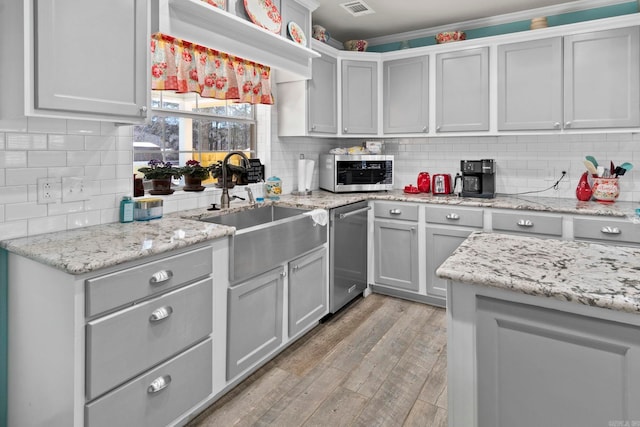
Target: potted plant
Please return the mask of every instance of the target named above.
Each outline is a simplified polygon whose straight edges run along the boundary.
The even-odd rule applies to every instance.
[[[246,169],[242,166],[231,164],[227,164],[226,178],[227,182],[226,188],[233,188],[235,184],[233,180],[234,175],[236,177],[236,181],[240,179],[242,175],[246,173]],[[219,187],[223,187],[222,182],[222,178],[223,174],[222,172],[223,162],[219,160],[215,163],[208,167],[211,172],[211,176],[218,179],[216,186]]]
[[[185,185],[183,188],[184,191],[203,191],[205,187],[201,185],[202,181],[203,180],[208,178],[210,173],[208,168],[201,165],[199,161],[191,159],[187,161],[185,166],[179,169],[185,180]]]
[[[157,195],[162,195],[171,194],[175,191],[171,187],[171,182],[172,178],[180,178],[181,173],[179,168],[174,168],[171,162],[166,162],[153,159],[148,162],[148,166],[146,167],[139,168],[139,172],[144,174],[145,179],[152,181],[153,189],[149,191],[150,194]]]

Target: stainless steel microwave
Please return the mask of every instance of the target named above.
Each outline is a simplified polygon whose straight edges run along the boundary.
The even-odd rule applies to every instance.
[[[320,156],[319,173],[319,184],[320,188],[336,193],[345,192],[384,191],[393,189],[394,159],[393,155],[341,155],[325,154]]]

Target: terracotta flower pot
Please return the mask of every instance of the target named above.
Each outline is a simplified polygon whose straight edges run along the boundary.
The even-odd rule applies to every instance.
[[[152,179],[153,189],[149,191],[149,194],[156,195],[168,195],[173,193],[175,191],[171,187],[171,177],[167,178]]]
[[[201,178],[197,178],[190,175],[184,175],[185,185],[183,188],[184,191],[202,191],[206,188],[200,184],[203,182]]]

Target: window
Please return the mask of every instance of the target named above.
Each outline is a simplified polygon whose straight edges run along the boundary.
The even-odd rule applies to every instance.
[[[222,160],[229,151],[242,151],[249,158],[256,156],[256,122],[254,106],[250,104],[240,104],[222,100],[203,98],[194,93],[179,93],[159,91],[152,91],[152,115],[147,125],[134,126],[134,173],[139,167],[146,166],[149,160],[154,159],[170,162],[177,166],[183,166],[190,159],[198,160],[205,167]],[[212,183],[214,179],[210,178],[203,183]],[[238,162],[239,158],[233,157],[232,162]]]

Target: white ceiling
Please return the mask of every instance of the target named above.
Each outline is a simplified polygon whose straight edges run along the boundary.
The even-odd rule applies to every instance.
[[[313,24],[319,24],[326,28],[333,39],[340,41],[355,39],[367,39],[412,31],[438,27],[448,24],[479,19],[545,7],[580,2],[565,0],[362,0],[377,13],[354,17],[339,4],[349,2],[349,0],[316,0],[320,5],[313,13]]]

